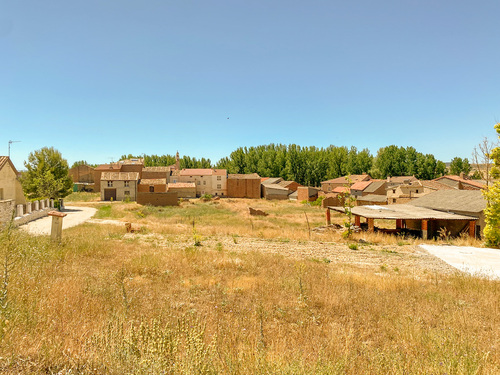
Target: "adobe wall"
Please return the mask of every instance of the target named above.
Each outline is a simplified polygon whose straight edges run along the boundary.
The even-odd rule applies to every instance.
[[[168,179],[169,176],[169,172],[163,171],[144,171],[143,169],[141,178],[144,179]]]
[[[228,197],[237,198],[248,198],[259,199],[261,196],[261,191],[260,186],[261,184],[260,179],[233,179],[227,178],[227,193]]]
[[[167,185],[165,184],[161,184],[157,185],[152,185],[154,187],[154,193],[162,193],[167,192]],[[151,185],[147,184],[139,184],[137,190],[138,192],[149,193],[150,191],[150,187]]]
[[[142,171],[143,165],[139,164],[122,164],[120,170],[120,172],[138,172],[139,174],[139,178],[142,179]]]
[[[315,201],[318,197],[318,195],[317,194],[311,197],[309,197],[309,188],[307,187],[298,187],[297,192],[297,200],[298,202],[307,201],[311,201],[309,202]]]
[[[170,192],[160,193],[138,192],[137,199],[137,203],[144,205],[148,204],[154,206],[174,206],[178,205],[178,200],[177,193]]]

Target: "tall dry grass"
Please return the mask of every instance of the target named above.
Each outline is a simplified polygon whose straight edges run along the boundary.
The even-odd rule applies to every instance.
[[[239,374],[258,373],[321,374],[400,373],[495,374],[500,372],[500,306],[499,300],[500,282],[461,275],[382,273],[349,265],[329,264],[305,260],[300,261],[254,251],[229,252],[222,244],[179,247],[175,245],[176,231],[170,228],[180,225],[189,230],[194,216],[196,229],[204,234],[225,222],[229,234],[252,235],[243,212],[225,206],[193,208],[182,211],[157,211],[137,213],[135,205],[113,205],[116,217],[133,218],[153,232],[169,232],[171,243],[144,242],[125,235],[122,227],[85,224],[65,231],[62,244],[52,244],[47,237],[31,237],[17,230],[2,233],[0,261],[3,271],[3,303],[0,307],[0,370],[5,373],[76,373],[90,374],[161,373],[183,374],[208,373]],[[300,238],[309,238],[304,226],[288,227],[267,217],[253,225],[270,237],[273,230],[282,231],[283,237],[300,231]],[[285,207],[284,216],[297,209]],[[301,210],[292,218],[300,223]]]

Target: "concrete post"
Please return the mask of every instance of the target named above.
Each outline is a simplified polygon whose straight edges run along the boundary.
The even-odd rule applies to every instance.
[[[27,214],[31,214],[32,210],[32,202],[27,202],[26,207],[26,212]]]
[[[37,200],[38,201],[34,201],[34,211],[38,211],[40,208],[39,201]]]
[[[24,215],[23,208],[24,208],[22,204],[18,204],[16,208],[17,208],[16,211],[16,217],[22,217]]]
[[[326,210],[326,225],[331,225],[331,215],[330,210],[328,207]]]
[[[48,208],[50,207],[50,200],[47,198],[45,201],[45,207]]]
[[[45,201],[43,200],[38,201],[40,202],[40,208],[42,211],[45,207]]]
[[[47,214],[52,217],[51,236],[51,240],[55,242],[59,242],[61,241],[62,233],[62,229],[63,219],[67,214],[56,211],[51,211]]]

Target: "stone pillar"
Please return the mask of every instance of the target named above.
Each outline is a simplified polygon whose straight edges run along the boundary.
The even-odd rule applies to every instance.
[[[32,202],[27,202],[26,207],[26,212],[27,214],[31,214],[32,210]]]
[[[61,241],[62,233],[62,229],[63,219],[67,214],[56,211],[51,211],[47,214],[52,217],[51,236],[51,240],[56,242],[60,242]]]
[[[24,214],[24,208],[22,204],[18,204],[16,208],[16,217],[22,217]]]
[[[475,232],[476,221],[474,220],[473,220],[469,222],[469,233],[470,237],[475,238],[476,233]]]
[[[38,200],[36,201],[34,201],[34,211],[38,211],[40,209],[40,205]]]
[[[54,208],[54,199],[50,199],[50,208]]]
[[[374,219],[372,218],[367,218],[368,226],[368,231],[370,232],[374,232]]]
[[[40,202],[40,208],[42,211],[45,207],[45,201],[43,200],[38,201]]]
[[[428,239],[428,220],[422,220],[422,238],[424,239]]]
[[[326,225],[331,225],[331,215],[330,210],[328,207],[326,210]]]
[[[360,227],[361,225],[361,223],[360,216],[356,215],[354,216],[355,218],[355,226],[356,226]]]

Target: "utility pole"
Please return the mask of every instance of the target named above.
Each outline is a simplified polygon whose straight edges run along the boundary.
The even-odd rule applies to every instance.
[[[9,140],[8,143],[8,156],[10,159],[10,152],[11,144],[13,143],[17,143],[22,141],[15,141]]]

